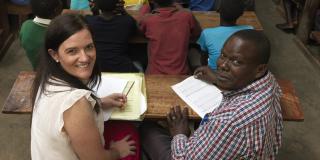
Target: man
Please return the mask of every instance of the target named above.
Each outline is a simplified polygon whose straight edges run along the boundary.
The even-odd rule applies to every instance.
[[[274,77],[267,69],[267,65],[270,54],[270,44],[267,38],[263,34],[258,31],[252,30],[241,30],[232,35],[227,41],[222,50],[222,54],[218,60],[218,66],[217,71],[213,72],[207,67],[198,68],[195,72],[196,77],[216,84],[222,91],[223,99],[219,107],[206,114],[200,125],[191,136],[188,126],[188,111],[186,107],[182,112],[180,107],[172,108],[167,116],[169,132],[159,126],[146,122],[141,128],[141,134],[143,148],[152,159],[196,159],[194,160],[204,159],[274,159],[281,144],[282,130],[282,118],[280,104],[280,99],[281,91]],[[170,137],[167,133],[171,133]]]
[[[240,30],[249,29],[253,29],[253,27],[248,25],[237,25],[236,23],[238,18],[243,14],[244,10],[244,4],[242,0],[224,0],[221,2],[220,15],[220,26],[204,29],[201,34],[197,42],[201,49],[201,62],[203,66],[208,64],[211,69],[216,70],[217,68],[217,60],[220,55],[222,47],[228,38],[234,33]]]

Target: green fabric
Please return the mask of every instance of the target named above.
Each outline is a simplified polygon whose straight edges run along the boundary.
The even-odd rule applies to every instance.
[[[35,23],[31,20],[28,20],[24,22],[21,28],[19,38],[20,36],[20,41],[22,46],[25,50],[28,58],[32,65],[33,69],[37,68],[38,62],[39,49],[43,48],[44,43],[44,39],[47,28],[46,26],[39,25]]]

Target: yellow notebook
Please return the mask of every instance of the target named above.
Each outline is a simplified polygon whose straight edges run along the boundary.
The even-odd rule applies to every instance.
[[[122,79],[127,80],[127,82],[122,92],[122,93],[127,94],[127,102],[125,108],[122,110],[116,108],[112,111],[110,119],[115,120],[138,120],[136,121],[142,120],[143,116],[143,113],[147,110],[146,93],[144,74],[142,73],[102,73],[102,76],[104,76]]]

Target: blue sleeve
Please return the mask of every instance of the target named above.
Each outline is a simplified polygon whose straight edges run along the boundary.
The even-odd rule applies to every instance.
[[[206,40],[204,31],[202,31],[200,36],[197,42],[197,44],[201,45],[200,46],[202,51],[207,52],[208,52],[207,45],[206,44]]]

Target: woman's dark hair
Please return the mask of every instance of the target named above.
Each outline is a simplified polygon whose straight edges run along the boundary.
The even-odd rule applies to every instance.
[[[33,14],[39,17],[40,18],[50,19],[55,17],[55,16],[59,15],[63,8],[63,4],[62,4],[61,0],[31,0],[31,2],[30,2]]]
[[[34,106],[36,98],[38,92],[41,94],[48,94],[51,92],[46,90],[46,86],[47,84],[59,86],[63,85],[67,86],[71,86],[73,88],[91,90],[92,87],[98,85],[101,79],[101,74],[99,69],[97,63],[94,64],[94,67],[88,83],[89,84],[84,84],[82,81],[66,72],[61,66],[60,63],[58,63],[49,55],[48,50],[49,49],[56,51],[58,51],[60,45],[71,36],[80,31],[86,28],[92,34],[92,33],[88,27],[86,20],[82,16],[73,14],[65,14],[59,16],[52,20],[49,26],[48,26],[45,38],[45,44],[44,49],[40,56],[40,64],[37,69],[37,74],[33,86],[32,101]],[[98,102],[94,109],[99,112]],[[90,95],[96,100],[99,100],[94,95]],[[53,81],[49,79],[55,79]]]

